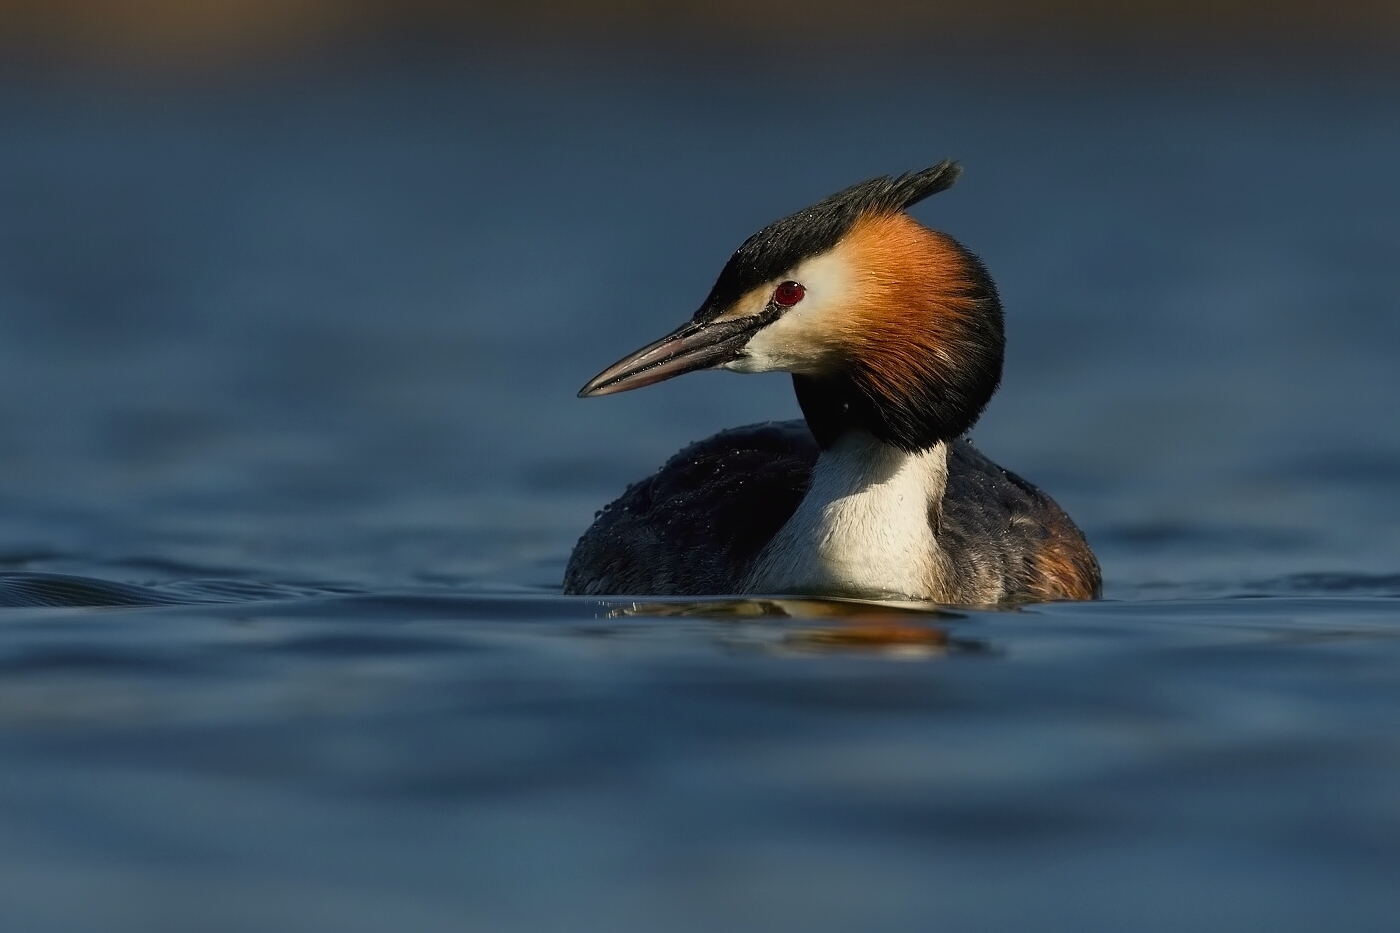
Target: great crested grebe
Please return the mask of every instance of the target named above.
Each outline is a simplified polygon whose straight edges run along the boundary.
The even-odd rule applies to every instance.
[[[952,185],[962,170],[946,160],[926,170],[860,183],[760,230],[738,247],[691,321],[603,371],[579,392],[582,398],[644,387],[699,368],[723,368],[738,372],[789,371],[805,420],[734,428],[691,445],[601,511],[574,549],[565,572],[565,593],[601,595],[781,594],[924,600],[956,605],[993,605],[1041,600],[1097,598],[1101,588],[1100,568],[1081,532],[1048,495],[980,454],[964,437],[999,386],[1004,352],[1003,312],[994,284],[979,258],[948,236],[919,225],[904,209]]]

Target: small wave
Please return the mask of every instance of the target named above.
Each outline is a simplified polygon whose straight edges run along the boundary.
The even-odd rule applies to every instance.
[[[0,573],[0,608],[41,607],[126,607],[230,603],[299,598],[345,594],[346,589],[261,583],[237,580],[184,581],[149,585],[113,581],[75,575],[40,572]]]
[[[1285,589],[1296,593],[1365,595],[1374,596],[1400,596],[1400,573],[1384,574],[1364,574],[1333,572],[1313,572],[1294,574],[1273,581],[1270,588]]]

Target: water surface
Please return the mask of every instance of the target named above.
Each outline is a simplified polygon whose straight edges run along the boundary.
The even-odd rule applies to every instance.
[[[1400,82],[1389,74],[1037,75],[971,61],[747,78],[688,69],[538,69],[499,63],[305,74],[199,90],[74,87],[9,78],[0,94],[0,924],[14,930],[331,930],[1392,929],[1400,906],[1400,423],[1400,332]],[[861,178],[923,166],[947,155],[965,162],[964,180],[915,211],[982,254],[1004,293],[1011,341],[1005,384],[973,436],[990,456],[1044,486],[1081,522],[1105,566],[1106,601],[997,613],[796,601],[702,603],[569,599],[557,594],[567,550],[600,505],[685,443],[729,425],[797,415],[786,379],[706,373],[604,401],[573,399],[588,376],[688,317],[731,250],[757,226]]]

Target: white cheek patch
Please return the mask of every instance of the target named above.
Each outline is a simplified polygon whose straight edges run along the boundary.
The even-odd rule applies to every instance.
[[[751,338],[738,358],[724,365],[727,370],[748,373],[779,371],[817,375],[824,371],[833,352],[833,317],[849,307],[852,296],[851,277],[848,262],[838,249],[805,261],[788,274],[755,293],[765,304],[780,281],[790,280],[802,284],[806,291],[804,298],[775,321],[760,330]]]

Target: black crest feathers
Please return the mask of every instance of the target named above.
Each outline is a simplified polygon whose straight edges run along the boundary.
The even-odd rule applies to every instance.
[[[732,256],[721,272],[710,294],[694,317],[698,321],[708,320],[721,313],[747,292],[784,274],[803,260],[830,250],[845,236],[861,216],[899,212],[952,186],[961,173],[961,167],[950,159],[925,169],[896,177],[882,176],[851,186],[805,209],[776,221],[749,237]]]
[[[891,212],[903,210],[952,186],[963,171],[958,164],[950,160],[945,160],[929,168],[916,172],[905,173],[895,178],[881,177],[851,187],[814,206],[813,210],[825,204],[850,199],[862,208],[861,212]]]

